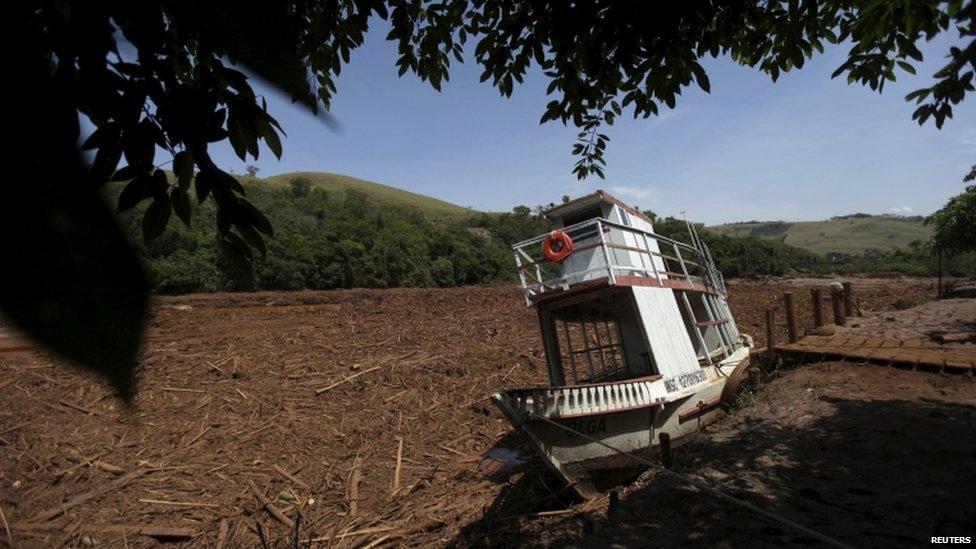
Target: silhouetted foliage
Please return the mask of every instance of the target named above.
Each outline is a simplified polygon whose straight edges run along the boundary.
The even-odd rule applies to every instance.
[[[915,72],[910,60],[922,60],[915,43],[955,27],[968,44],[950,48],[948,65],[934,75],[935,83],[906,97],[920,104],[913,116],[921,124],[931,117],[939,128],[973,87],[972,61],[976,56],[975,2],[833,3],[815,2],[675,3],[664,6],[644,1],[522,2],[450,0],[443,2],[372,0],[327,2],[137,1],[62,2],[38,0],[12,3],[8,19],[22,34],[10,73],[18,76],[13,91],[14,181],[33,181],[0,200],[4,234],[22,235],[6,253],[20,259],[5,270],[0,303],[10,318],[28,333],[73,359],[110,374],[122,391],[129,391],[147,295],[135,258],[95,193],[109,180],[128,182],[118,197],[119,212],[142,204],[141,233],[146,244],[163,234],[173,214],[189,227],[192,219],[191,192],[199,204],[213,200],[217,259],[240,273],[255,269],[254,258],[266,258],[273,225],[245,196],[244,187],[210,159],[209,145],[228,140],[241,160],[258,157],[261,142],[279,158],[281,129],[235,65],[239,62],[314,111],[330,108],[337,74],[362,42],[373,16],[391,22],[387,39],[398,43],[398,74],[412,72],[438,90],[449,77],[451,59],[461,63],[466,42],[474,39],[473,58],[483,69],[482,78],[508,97],[533,63],[541,68],[555,97],[547,106],[541,120],[571,122],[580,130],[572,151],[579,159],[572,171],[580,178],[603,174],[608,136],[600,130],[629,108],[635,117],[657,114],[661,104],[673,109],[682,90],[693,82],[707,92],[710,81],[698,60],[725,54],[776,79],[781,73],[799,67],[826,44],[854,42],[847,61],[835,73],[879,90],[901,70]],[[83,167],[77,149],[80,113],[97,128],[82,146],[94,154],[91,166]],[[379,278],[426,281],[422,273],[400,264]],[[117,320],[131,327],[123,330],[74,330],[72,326],[110,325]],[[171,160],[176,177],[170,182],[160,168]],[[40,272],[39,265],[60,267],[57,278]],[[101,297],[90,307],[75,293]],[[390,244],[416,245],[384,234]],[[126,307],[127,315],[110,313]]]

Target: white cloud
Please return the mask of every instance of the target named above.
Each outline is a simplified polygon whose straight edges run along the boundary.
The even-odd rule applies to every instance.
[[[624,186],[617,186],[615,187],[610,187],[609,190],[613,195],[620,197],[632,199],[640,201],[647,201],[653,198],[655,194],[653,189],[644,187]]]
[[[889,208],[890,212],[901,215],[905,215],[913,212],[913,208],[906,206],[899,206],[901,207],[895,207]]]

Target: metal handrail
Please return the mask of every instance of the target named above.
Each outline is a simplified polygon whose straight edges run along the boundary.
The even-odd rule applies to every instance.
[[[605,266],[571,273],[561,273],[557,276],[545,279],[541,266],[545,261],[535,259],[522,249],[527,247],[540,244],[549,234],[543,234],[527,239],[513,245],[520,281],[527,300],[532,295],[545,292],[547,288],[566,287],[570,278],[585,276],[594,272],[605,271],[611,285],[616,283],[616,272],[624,271],[637,272],[661,281],[662,276],[654,262],[654,256],[677,261],[682,273],[671,273],[685,279],[692,284],[694,279],[699,279],[702,284],[724,294],[725,290],[722,275],[716,268],[710,254],[699,248],[642,229],[613,222],[603,218],[594,218],[562,228],[563,232],[572,232],[596,225],[599,242],[592,248],[601,247]],[[641,254],[641,265],[626,266],[614,265],[610,259],[609,248],[615,246],[604,237],[605,228],[619,230],[642,237],[646,249],[634,248],[633,252]],[[660,244],[672,246],[676,252],[674,257],[650,249],[648,238],[652,238]],[[688,263],[697,267],[701,276],[690,275],[687,268]],[[697,261],[685,261],[681,249],[691,253]],[[532,277],[526,272],[529,267],[535,267],[535,281],[528,280]],[[643,254],[650,256],[651,270],[644,263]],[[666,263],[663,275],[669,276]]]
[[[559,229],[564,232],[570,232],[592,224],[600,224],[634,233],[638,233],[655,239],[665,243],[678,246],[692,252],[701,257],[702,261],[709,261],[704,256],[702,251],[686,243],[682,242],[645,230],[621,224],[602,218],[593,218]],[[511,246],[513,250],[534,244],[540,244],[547,237],[549,233],[545,233],[516,243]]]

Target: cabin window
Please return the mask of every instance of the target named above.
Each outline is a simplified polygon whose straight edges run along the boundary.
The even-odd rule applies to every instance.
[[[627,377],[627,368],[624,361],[624,352],[621,342],[619,328],[614,320],[596,320],[575,322],[562,321],[558,322],[557,331],[562,364],[566,379],[574,384],[594,383]]]
[[[619,214],[620,214],[621,224],[629,227],[631,224],[629,216],[627,211],[621,208],[618,208]]]
[[[568,215],[563,218],[563,226],[568,227],[572,225],[593,219],[601,218],[603,215],[603,209],[601,203],[582,211]],[[597,235],[597,229],[596,225],[591,225],[585,227],[573,230],[568,232],[569,236],[575,241],[586,239]]]
[[[579,212],[566,215],[563,219],[564,226],[569,226],[588,220],[603,217],[603,211],[602,204],[597,204]]]

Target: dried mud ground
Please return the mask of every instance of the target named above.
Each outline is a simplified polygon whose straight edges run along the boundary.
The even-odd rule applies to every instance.
[[[638,481],[590,502],[573,501],[522,446],[487,398],[494,390],[546,382],[536,319],[512,286],[439,289],[197,295],[156,299],[141,363],[138,401],[125,408],[102,382],[40,352],[0,356],[0,503],[4,525],[0,542],[20,546],[151,546],[161,541],[135,532],[137,526],[184,528],[194,536],[177,544],[200,547],[284,544],[294,532],[265,509],[254,489],[288,520],[302,516],[298,537],[317,546],[436,545],[675,545],[693,542],[738,547],[814,542],[651,471]],[[735,413],[677,449],[677,470],[852,545],[882,546],[927,544],[929,535],[976,535],[976,386],[971,377],[905,371],[880,366],[826,363],[772,372],[761,388],[744,394]],[[771,279],[730,283],[730,301],[741,330],[762,341],[763,310],[778,304],[782,291],[796,291],[801,326],[812,324],[808,288],[828,282],[822,279]],[[853,282],[860,306],[873,314],[917,304],[934,294],[935,280],[912,278],[861,279]],[[402,440],[399,483],[394,478]]]

